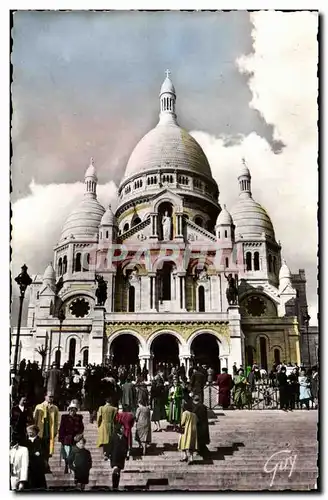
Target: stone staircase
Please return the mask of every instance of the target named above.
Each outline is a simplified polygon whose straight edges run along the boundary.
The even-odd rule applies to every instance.
[[[292,490],[296,491],[316,489],[318,472],[317,410],[288,412],[264,410],[260,411],[236,410],[211,412],[209,416],[211,442],[209,446],[210,456],[206,461],[197,456],[194,464],[186,464],[179,461],[181,457],[177,449],[179,435],[162,421],[162,432],[152,434],[153,444],[149,447],[147,456],[141,456],[136,444],[131,456],[121,474],[120,490],[142,491],[171,490],[213,491],[224,490],[254,491],[263,490]],[[97,431],[96,424],[89,424],[89,415],[83,411],[87,446],[91,452],[93,460],[89,484],[85,490],[103,490],[111,488],[111,472],[110,463],[103,460],[102,450],[95,447]],[[47,476],[48,487],[52,490],[60,490],[74,488],[73,474],[64,475],[64,464],[59,461],[60,446],[57,442],[55,454],[49,462],[53,473]],[[273,454],[279,452],[270,459]]]

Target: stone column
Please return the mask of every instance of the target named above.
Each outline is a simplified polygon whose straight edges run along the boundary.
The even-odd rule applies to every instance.
[[[150,232],[151,230],[150,238],[154,240],[158,240],[158,214],[154,212],[153,211],[150,215],[151,219]]]
[[[179,275],[179,299],[180,300],[179,305],[179,309],[183,311],[187,310],[186,309],[186,292],[185,287],[186,289],[185,282],[185,272],[182,276],[182,274]]]
[[[174,235],[175,239],[183,239],[183,234],[182,213],[183,215],[182,209],[178,209],[176,212],[176,234]]]
[[[149,310],[151,311],[155,311],[156,309],[155,298],[156,300],[156,273],[148,273],[149,281]]]
[[[90,334],[89,353],[89,363],[93,363],[100,364],[103,362],[103,357],[104,355],[103,350],[105,330],[105,315],[106,311],[104,306],[95,306],[94,311],[92,325],[92,329]]]
[[[113,271],[107,271],[109,272],[103,273],[104,280],[107,281],[107,299],[105,303],[105,307],[107,312],[114,312],[114,308],[115,288],[115,281],[116,273]]]
[[[243,333],[241,329],[241,321],[240,317],[239,306],[229,306],[228,309],[229,329],[230,337],[230,363],[231,367],[234,362],[238,363],[237,366],[243,365],[244,361]]]

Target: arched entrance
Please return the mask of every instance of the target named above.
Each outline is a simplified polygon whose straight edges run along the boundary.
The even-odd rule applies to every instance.
[[[155,374],[157,371],[160,363],[173,364],[174,366],[179,365],[179,343],[177,339],[174,335],[168,334],[161,334],[152,341],[151,348],[151,352],[153,356],[153,373]]]
[[[199,335],[192,341],[191,346],[191,353],[194,363],[202,365],[206,365],[207,368],[212,367],[217,375],[220,373],[219,342],[217,338],[212,334],[204,333]]]
[[[110,349],[110,354],[111,360],[114,366],[118,366],[135,365],[139,363],[139,343],[137,339],[132,335],[123,333],[113,340]]]

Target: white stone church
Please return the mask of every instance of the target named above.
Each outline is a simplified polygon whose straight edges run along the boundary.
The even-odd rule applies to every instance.
[[[178,124],[175,110],[177,93],[168,74],[161,88],[159,98],[160,112],[158,125],[145,135],[132,152],[118,190],[118,204],[114,214],[110,206],[105,209],[97,200],[97,178],[95,165],[91,162],[85,173],[85,192],[83,198],[66,220],[54,251],[53,260],[42,275],[35,275],[30,290],[27,326],[21,329],[19,359],[41,360],[37,348],[41,346],[47,350],[46,365],[69,360],[75,365],[79,364],[111,362],[117,364],[146,363],[153,374],[159,361],[189,364],[191,359],[211,365],[217,370],[225,366],[231,371],[233,363],[242,364],[255,362],[269,369],[274,361],[300,362],[302,312],[306,304],[306,284],[304,270],[292,275],[281,255],[281,247],[276,238],[272,222],[267,211],[252,198],[251,173],[245,161],[241,159],[239,175],[231,189],[236,191],[236,204],[229,209],[220,206],[218,185],[212,176],[210,165],[200,145]],[[229,305],[226,296],[228,274],[235,278],[238,289],[238,304]],[[107,298],[104,305],[98,305],[95,293],[97,288],[96,275],[102,276],[107,284]],[[14,330],[11,342],[14,348],[16,338]]]

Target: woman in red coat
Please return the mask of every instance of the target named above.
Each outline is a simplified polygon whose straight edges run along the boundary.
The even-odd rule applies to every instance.
[[[68,458],[71,452],[72,446],[75,444],[74,439],[77,435],[83,434],[84,428],[83,420],[83,416],[77,413],[78,408],[76,403],[72,401],[68,408],[68,414],[63,414],[61,418],[60,426],[59,431],[59,441],[62,445],[61,451],[61,455],[65,461],[65,474],[69,473],[68,472]]]
[[[123,431],[124,435],[127,439],[128,450],[127,453],[127,459],[129,459],[130,451],[132,447],[132,429],[135,421],[135,417],[134,416],[131,412],[127,411],[127,407],[124,407],[122,412],[117,413],[116,418],[116,422],[117,422],[122,425],[124,430]]]
[[[227,409],[230,405],[230,393],[233,386],[233,381],[231,375],[227,373],[227,368],[222,368],[222,372],[221,374],[217,376],[217,383],[219,387],[219,404],[223,409]]]

